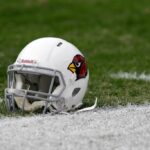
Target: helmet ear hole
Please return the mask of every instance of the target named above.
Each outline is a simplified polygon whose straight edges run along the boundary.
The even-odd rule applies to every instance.
[[[77,87],[79,88],[75,88],[72,93],[72,97],[76,96],[79,92],[81,88]]]

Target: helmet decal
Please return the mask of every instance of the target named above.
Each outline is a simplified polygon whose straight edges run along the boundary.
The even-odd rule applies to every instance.
[[[31,60],[33,59],[29,60],[31,59],[18,59],[17,61],[18,63],[31,64],[37,64],[37,61],[35,60]]]
[[[76,54],[78,55],[75,55],[71,63],[69,64],[68,69],[69,70],[73,73],[76,73],[77,78],[75,79],[78,80],[82,78],[85,78],[87,75],[87,65],[85,59],[82,55]]]

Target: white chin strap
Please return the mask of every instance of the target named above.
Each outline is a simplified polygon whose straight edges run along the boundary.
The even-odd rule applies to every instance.
[[[57,112],[64,111],[65,106],[64,103],[63,99],[61,99],[56,102],[48,102],[48,104],[46,101],[33,101],[31,104],[28,99],[23,97],[15,97],[15,100],[18,107],[19,108],[22,110],[26,111],[27,112],[33,112],[40,109],[45,107],[46,103],[47,103],[47,108],[50,112]],[[59,91],[59,87],[57,87],[53,93],[56,91],[56,93],[58,89]]]
[[[84,108],[76,111],[78,112],[76,113],[82,112],[94,110],[97,106],[97,97],[96,97],[94,105],[93,105],[89,107]]]
[[[44,107],[45,103],[44,101],[36,101],[32,103],[29,103],[28,99],[25,99],[21,97],[15,97],[15,100],[18,107],[19,108],[22,110],[26,111],[27,112],[33,112],[43,107]]]

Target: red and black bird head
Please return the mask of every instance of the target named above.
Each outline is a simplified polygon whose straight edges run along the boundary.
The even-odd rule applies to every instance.
[[[87,67],[86,62],[84,57],[78,54],[79,55],[74,56],[74,57],[72,61],[68,67],[68,71],[69,69],[72,73],[76,73],[77,79],[76,80],[83,78],[85,78],[87,75]]]

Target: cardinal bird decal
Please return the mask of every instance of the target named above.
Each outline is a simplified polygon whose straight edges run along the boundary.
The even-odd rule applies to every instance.
[[[87,67],[86,62],[84,57],[78,54],[79,55],[75,55],[72,61],[68,67],[68,71],[69,69],[72,73],[76,73],[77,79],[76,80],[83,78],[85,78],[87,75]]]

